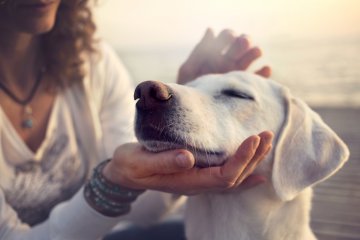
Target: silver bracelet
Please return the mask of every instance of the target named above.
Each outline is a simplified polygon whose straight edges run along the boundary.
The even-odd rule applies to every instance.
[[[93,174],[91,178],[85,186],[84,190],[84,194],[85,198],[90,205],[96,210],[102,214],[106,216],[115,217],[120,216],[126,214],[130,211],[131,207],[131,203],[136,200],[139,195],[145,191],[127,188],[111,182],[102,174],[102,171],[105,166],[111,160],[109,159],[99,164],[94,170]]]

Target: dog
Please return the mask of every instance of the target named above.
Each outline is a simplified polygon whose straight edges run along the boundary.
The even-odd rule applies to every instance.
[[[273,148],[266,158],[256,169],[254,173],[263,175],[270,180],[265,183],[244,191],[234,191],[230,193],[207,193],[189,197],[186,208],[185,221],[186,236],[190,240],[276,240],[284,239],[295,240],[312,240],[316,239],[310,227],[310,217],[312,186],[324,180],[339,170],[349,157],[349,150],[342,140],[324,123],[320,116],[313,111],[301,100],[293,96],[287,88],[275,82],[250,73],[236,71],[224,74],[213,74],[200,77],[186,85],[166,84],[155,81],[147,81],[139,84],[135,90],[134,96],[137,100],[136,109],[135,133],[140,143],[150,151],[157,152],[184,147],[194,154],[197,167],[204,167],[222,165],[236,150],[241,142],[251,135],[255,135],[264,130],[271,130],[274,134]]]

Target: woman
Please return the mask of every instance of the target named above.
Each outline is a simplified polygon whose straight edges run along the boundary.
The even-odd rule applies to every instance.
[[[110,231],[113,226],[120,221],[122,214],[131,217],[141,210],[141,206],[135,206],[129,215],[131,203],[140,195],[139,202],[144,195],[144,189],[181,194],[195,194],[207,191],[231,190],[238,187],[264,157],[271,144],[272,135],[268,131],[244,141],[237,152],[224,166],[201,169],[194,168],[194,158],[191,153],[184,149],[155,153],[148,152],[135,142],[132,130],[134,107],[132,99],[132,86],[125,70],[111,49],[106,44],[94,41],[95,26],[86,0],[0,0],[0,197],[0,239],[95,239]],[[178,83],[184,83],[200,75],[213,72],[224,72],[236,69],[246,69],[251,62],[260,56],[259,48],[250,48],[246,37],[236,37],[228,30],[216,37],[209,30],[179,71]],[[255,176],[246,180],[251,186],[264,180]],[[258,73],[265,76],[270,74],[269,68],[264,67]],[[228,54],[221,54],[222,50],[230,45]],[[152,192],[160,199],[162,194]]]

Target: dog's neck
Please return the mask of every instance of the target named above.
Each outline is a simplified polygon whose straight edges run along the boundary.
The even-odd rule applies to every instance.
[[[307,189],[292,201],[286,202],[280,201],[274,194],[269,184],[264,184],[253,189],[245,190],[241,192],[221,194],[205,194],[189,198],[186,213],[186,228],[188,240],[219,240],[223,239],[232,240],[269,240],[278,239],[307,240],[316,239],[310,230],[309,223],[311,189]]]

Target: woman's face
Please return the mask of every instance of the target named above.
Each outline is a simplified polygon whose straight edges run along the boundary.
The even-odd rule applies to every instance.
[[[44,33],[50,31],[53,27],[55,22],[56,16],[61,0],[0,0],[0,2],[5,2],[0,5],[0,29],[13,31],[32,34],[39,34]]]

